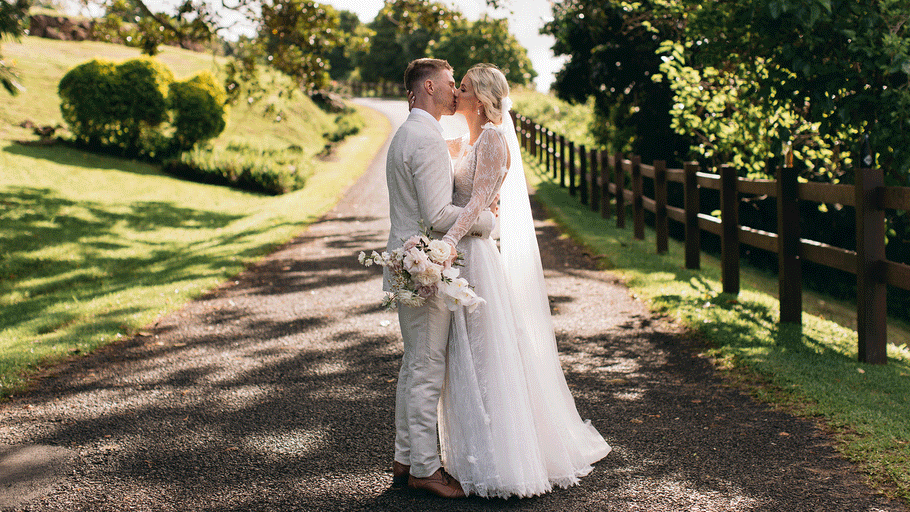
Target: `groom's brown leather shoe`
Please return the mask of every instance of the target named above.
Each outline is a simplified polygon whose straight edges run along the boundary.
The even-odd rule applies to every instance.
[[[441,468],[427,478],[417,478],[411,475],[408,481],[408,488],[427,491],[443,498],[453,499],[462,498],[466,496],[459,482],[446,473],[444,469]]]
[[[393,474],[392,489],[402,489],[408,486],[410,466],[400,463],[397,461],[393,461],[392,470]]]

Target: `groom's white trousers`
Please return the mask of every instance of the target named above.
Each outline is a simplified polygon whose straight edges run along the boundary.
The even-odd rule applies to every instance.
[[[446,307],[442,299],[434,296],[426,300],[423,306],[416,308],[399,305],[399,319],[404,345],[404,353],[397,386],[395,460],[411,466],[410,474],[419,478],[428,477],[441,467],[437,444],[437,410],[445,373],[447,344],[452,314]]]

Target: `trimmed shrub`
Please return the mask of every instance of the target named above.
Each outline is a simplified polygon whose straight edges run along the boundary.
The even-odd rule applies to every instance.
[[[182,153],[180,157],[164,162],[163,171],[169,174],[186,179],[203,183],[228,186],[245,190],[272,195],[278,195],[303,188],[310,171],[308,159],[298,147],[294,146],[284,149],[261,149],[242,144],[231,144],[225,149],[198,148]]]
[[[227,113],[226,108],[226,94],[213,75],[209,72],[202,72],[186,80],[179,82],[175,82],[170,85],[169,102],[173,117],[172,123],[175,129],[173,140],[177,148],[181,150],[191,149],[197,142],[211,139],[220,134],[226,126],[225,117]]]
[[[77,140],[92,147],[117,147],[122,154],[132,156],[152,156],[163,149],[168,140],[155,130],[168,119],[167,91],[174,77],[168,68],[153,59],[139,58],[116,65],[110,62],[97,59],[78,66],[66,74],[58,85],[58,92],[61,98],[61,113]]]
[[[365,122],[361,115],[354,109],[350,109],[336,117],[335,122],[334,129],[323,134],[324,138],[330,143],[336,143],[341,141],[347,137],[359,133],[362,128],[365,127]]]
[[[101,60],[94,60],[75,67],[65,75],[58,86],[62,114],[77,142],[97,151],[113,152],[125,156],[147,158],[157,162],[166,156],[191,148],[198,142],[210,139],[221,133],[226,125],[226,94],[211,73],[203,72],[183,81],[175,83],[171,70],[152,58],[137,58],[117,64]]]
[[[58,93],[61,99],[61,109],[62,115],[76,139],[93,146],[112,144],[111,136],[112,126],[119,123],[117,116],[110,100],[115,94],[117,86],[116,73],[116,65],[111,62],[96,59],[78,66],[69,71],[61,80],[58,87]]]

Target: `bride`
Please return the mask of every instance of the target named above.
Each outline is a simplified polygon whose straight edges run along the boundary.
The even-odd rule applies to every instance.
[[[462,307],[455,311],[450,333],[446,375],[439,408],[439,429],[443,463],[449,473],[460,482],[465,493],[486,497],[533,496],[549,492],[553,486],[571,487],[592,470],[592,464],[606,456],[611,448],[593,426],[579,417],[560,365],[517,137],[509,112],[511,104],[506,76],[495,65],[477,64],[464,75],[457,96],[457,111],[466,118],[470,133],[449,142],[450,153],[455,161],[454,204],[465,208],[443,239],[465,254],[461,273],[487,303],[471,312]],[[482,211],[490,206],[501,193],[500,224],[501,252],[493,239],[464,236]]]

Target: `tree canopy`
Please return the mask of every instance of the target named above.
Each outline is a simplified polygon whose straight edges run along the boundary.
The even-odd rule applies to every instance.
[[[594,95],[600,117],[614,123],[602,141],[619,145],[626,136],[633,137],[631,145],[642,147],[641,137],[652,137],[648,146],[666,145],[666,139],[648,135],[666,132],[643,129],[648,118],[682,136],[692,136],[689,155],[704,158],[728,158],[733,153],[754,155],[743,165],[753,168],[779,154],[784,143],[793,144],[802,166],[819,168],[822,159],[834,162],[823,173],[834,176],[842,166],[855,167],[860,135],[867,132],[879,165],[887,169],[891,180],[906,181],[910,168],[910,141],[905,129],[910,108],[910,31],[910,0],[757,0],[702,2],[694,0],[653,0],[632,2],[616,0],[573,0],[554,5],[554,20],[545,30],[558,38],[554,51],[571,57],[555,82],[559,95],[578,100]],[[649,116],[641,115],[643,109],[656,110]]]
[[[403,71],[410,60],[434,54],[449,58],[441,52],[452,52],[458,68],[465,67],[463,60],[492,62],[502,67],[510,79],[522,84],[529,83],[536,76],[526,52],[509,32],[506,21],[485,19],[472,23],[465,20],[460,12],[439,2],[424,0],[387,0],[375,19],[366,25],[361,24],[354,13],[337,10],[328,5],[308,0],[184,0],[168,13],[152,11],[149,0],[81,0],[103,5],[106,13],[104,29],[120,35],[117,39],[141,48],[145,54],[154,55],[161,44],[176,44],[187,49],[210,44],[213,38],[225,35],[233,26],[225,23],[225,13],[231,11],[256,28],[256,35],[227,45],[227,53],[235,59],[227,67],[228,74],[227,85],[231,98],[236,99],[244,88],[240,82],[254,83],[257,66],[267,65],[291,77],[299,88],[311,90],[323,87],[331,79],[355,77],[365,81],[400,82]],[[487,0],[487,4],[496,9],[507,7],[509,1]]]
[[[484,17],[474,22],[459,20],[436,41],[431,42],[427,49],[427,55],[445,58],[453,67],[456,78],[461,77],[473,65],[481,62],[494,63],[501,69],[510,83],[524,85],[530,84],[537,75],[528,56],[527,51],[509,31],[508,20]]]

